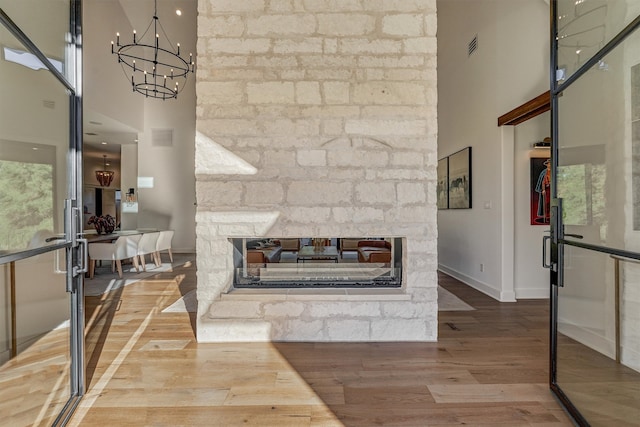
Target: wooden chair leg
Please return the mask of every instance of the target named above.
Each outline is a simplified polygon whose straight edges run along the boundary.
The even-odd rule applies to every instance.
[[[96,260],[92,259],[90,260],[89,269],[89,278],[93,280],[95,269]]]
[[[145,272],[146,272],[146,264],[145,255],[139,255],[139,259],[142,266],[142,270]]]
[[[113,274],[116,270],[115,268],[116,266],[115,261],[111,261],[111,270]]]
[[[121,260],[117,260],[115,261],[118,274],[119,278],[122,279],[123,275],[122,269]]]
[[[173,259],[172,250],[169,248],[168,250],[170,258],[171,263],[173,263]]]
[[[132,259],[132,261],[136,270],[137,273],[139,273],[139,267],[138,256],[134,256]]]
[[[154,262],[157,268],[161,266],[161,262],[160,255],[158,251],[154,252],[153,251],[152,257],[153,255]]]

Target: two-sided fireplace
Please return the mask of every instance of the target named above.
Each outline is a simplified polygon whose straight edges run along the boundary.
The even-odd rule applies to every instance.
[[[322,287],[329,288],[338,287],[351,288],[400,287],[402,283],[402,238],[395,237],[389,238],[305,238],[231,238],[234,248],[234,288],[311,288]]]

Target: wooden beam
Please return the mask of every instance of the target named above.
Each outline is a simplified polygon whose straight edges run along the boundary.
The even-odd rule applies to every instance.
[[[498,126],[513,125],[517,125],[545,112],[550,110],[550,91],[548,91],[525,103],[503,115],[498,118]]]

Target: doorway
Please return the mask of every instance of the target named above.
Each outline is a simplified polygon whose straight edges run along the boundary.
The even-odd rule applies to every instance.
[[[634,220],[640,217],[640,120],[640,15],[624,2],[579,2],[558,0],[552,2],[552,69],[555,75],[552,79],[552,118],[553,150],[551,275],[552,297],[551,350],[551,388],[580,425],[636,425],[640,416],[640,338],[638,315],[640,288],[640,221]]]
[[[0,75],[4,76],[0,84],[0,255],[0,387],[3,391],[0,407],[4,422],[17,425],[65,425],[84,391],[83,289],[82,277],[86,268],[86,243],[81,237],[81,162],[82,148],[79,136],[81,100],[77,90],[81,26],[79,0],[40,2],[37,8],[30,7],[31,3],[2,0],[0,4]]]

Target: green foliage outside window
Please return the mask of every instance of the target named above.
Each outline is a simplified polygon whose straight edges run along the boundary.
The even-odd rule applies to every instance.
[[[42,229],[53,230],[53,165],[44,164],[17,162],[0,160],[0,250],[11,251],[26,249],[28,243],[35,232]]]

